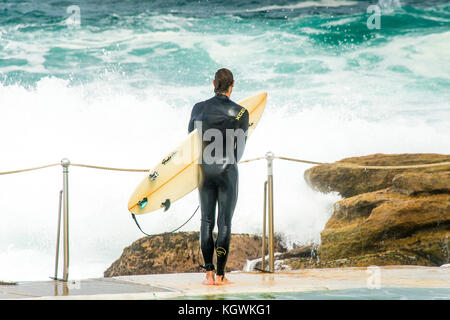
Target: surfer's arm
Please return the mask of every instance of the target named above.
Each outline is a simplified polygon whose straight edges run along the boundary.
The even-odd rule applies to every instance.
[[[240,127],[243,131],[247,133],[249,125],[249,114],[248,110],[245,110],[244,114],[239,121],[240,121]]]
[[[188,127],[188,133],[191,133],[195,128],[194,124],[195,124],[196,115],[197,115],[199,108],[199,103],[195,104],[192,110],[190,119]]]
[[[249,112],[245,108],[241,108],[243,109],[242,115],[241,112],[236,119],[238,120],[238,129],[241,129],[245,134],[244,143],[243,145],[239,145],[239,141],[235,146],[235,157],[237,161],[238,162],[239,162],[243,155],[247,138],[249,123]]]

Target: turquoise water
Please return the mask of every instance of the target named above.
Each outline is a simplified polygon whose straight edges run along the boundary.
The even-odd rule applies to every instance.
[[[212,77],[218,68],[227,67],[234,72],[236,83],[232,97],[237,101],[260,91],[268,91],[267,109],[246,150],[245,158],[259,157],[270,150],[279,155],[324,162],[373,153],[450,153],[450,6],[448,1],[399,1],[360,1],[338,0],[309,1],[291,0],[241,2],[167,0],[151,1],[103,1],[97,0],[69,1],[0,1],[0,171],[58,162],[66,156],[74,162],[128,168],[150,168],[186,136],[188,118],[193,104],[212,95]],[[61,184],[61,171],[54,169],[0,177],[0,279],[15,281],[47,279],[53,272],[59,188]],[[121,254],[122,249],[141,236],[126,208],[129,195],[141,179],[141,175],[72,168],[70,174],[71,278],[98,277]],[[309,166],[276,161],[274,165],[276,232],[283,234],[289,244],[320,242],[320,233],[340,196],[334,194],[319,194],[304,183],[303,173]],[[240,196],[233,220],[233,232],[260,233],[265,163],[243,165],[240,174]],[[192,193],[171,206],[171,210],[140,217],[140,223],[147,232],[156,233],[172,230],[186,221],[198,204],[197,193]],[[368,29],[369,5],[379,5],[380,29]],[[181,230],[199,230],[198,216]]]
[[[66,85],[71,88],[101,82],[108,82],[105,89],[137,93],[150,88],[160,95],[167,95],[169,88],[183,87],[195,90],[196,94],[171,95],[170,103],[195,103],[199,94],[204,95],[214,70],[224,65],[230,66],[235,73],[240,92],[269,91],[276,106],[287,105],[296,110],[321,105],[327,108],[339,106],[371,120],[397,115],[408,117],[412,113],[433,122],[444,114],[448,119],[449,84],[449,63],[448,52],[450,13],[448,1],[401,1],[402,6],[383,9],[386,0],[379,5],[382,9],[380,29],[368,29],[366,8],[377,1],[337,1],[313,1],[259,1],[245,6],[239,1],[229,2],[225,5],[220,1],[115,1],[106,3],[99,1],[77,1],[79,25],[67,25],[67,21],[75,15],[66,12],[70,2],[52,1],[37,1],[3,2],[0,6],[1,35],[0,82],[3,86],[18,84],[27,88],[37,86],[44,78],[66,80]],[[96,91],[89,94],[95,99],[102,93]]]
[[[363,288],[361,289],[333,290],[306,292],[271,293],[240,294],[236,294],[190,297],[182,299],[205,300],[450,300],[450,288],[391,288],[369,289]]]

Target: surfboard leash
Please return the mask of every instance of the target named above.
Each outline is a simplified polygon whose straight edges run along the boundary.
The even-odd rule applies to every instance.
[[[137,226],[142,233],[147,236],[152,237],[160,235],[174,233],[188,223],[194,216],[197,212],[200,207],[200,205],[198,205],[194,212],[189,218],[189,219],[182,224],[182,225],[175,229],[169,232],[156,234],[150,235],[143,231],[138,222],[136,218],[135,214],[131,214],[131,215]],[[200,265],[200,260],[199,260],[198,261],[198,266],[199,268],[207,270],[206,266],[201,264]],[[197,255],[199,259],[200,256],[200,245],[199,243]]]
[[[149,234],[143,231],[136,218],[135,214],[132,213],[131,215],[137,226],[142,233],[147,236],[151,237],[158,236],[160,235],[173,233],[177,231],[187,224],[195,215],[200,207],[200,205],[198,205],[194,212],[189,218],[187,221],[186,221],[180,226],[173,230],[169,232],[165,232],[157,234]]]

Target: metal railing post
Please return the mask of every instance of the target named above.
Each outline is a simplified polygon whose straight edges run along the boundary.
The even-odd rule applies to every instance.
[[[59,206],[58,213],[57,232],[56,250],[55,265],[55,274],[53,278],[51,279],[57,280],[58,270],[59,257],[60,239],[61,219],[62,199],[63,194],[63,190],[61,190],[59,194]]]
[[[63,233],[64,245],[64,262],[63,277],[63,281],[68,281],[69,263],[69,205],[68,182],[68,176],[70,163],[69,159],[65,158],[61,160],[61,164],[63,168],[63,229],[64,235]]]
[[[269,213],[268,217],[269,221],[268,220],[269,234],[269,271],[274,273],[274,219],[273,188],[273,164],[274,154],[270,151],[266,153],[265,157],[267,161],[268,176],[267,180],[268,188],[268,209]]]
[[[267,197],[267,181],[265,181],[264,184],[264,201],[263,206],[264,204],[263,215],[263,226],[262,245],[262,270],[265,271],[265,259],[266,245],[267,247],[266,240],[266,223],[267,217],[266,219]]]

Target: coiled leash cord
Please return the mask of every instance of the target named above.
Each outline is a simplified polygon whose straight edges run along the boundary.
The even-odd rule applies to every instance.
[[[175,232],[182,228],[185,225],[192,219],[197,212],[200,206],[201,205],[198,205],[194,212],[189,218],[187,221],[186,221],[180,226],[173,230],[169,232],[165,232],[157,234],[154,234],[150,235],[143,231],[138,222],[135,216],[135,214],[131,214],[134,221],[139,229],[144,235],[152,237],[161,235],[166,234],[170,234]]]
[[[182,224],[182,225],[175,229],[169,232],[160,233],[158,234],[154,234],[150,235],[143,231],[138,222],[135,216],[135,214],[131,214],[133,219],[135,222],[140,231],[145,235],[151,237],[157,236],[165,234],[170,234],[175,232],[182,228],[185,225],[194,217],[200,207],[200,205],[198,205],[194,212],[189,218],[189,219]],[[199,263],[198,266],[199,268],[207,270],[206,269],[205,265]],[[200,259],[200,246],[199,244],[197,255],[198,255],[198,259]]]

